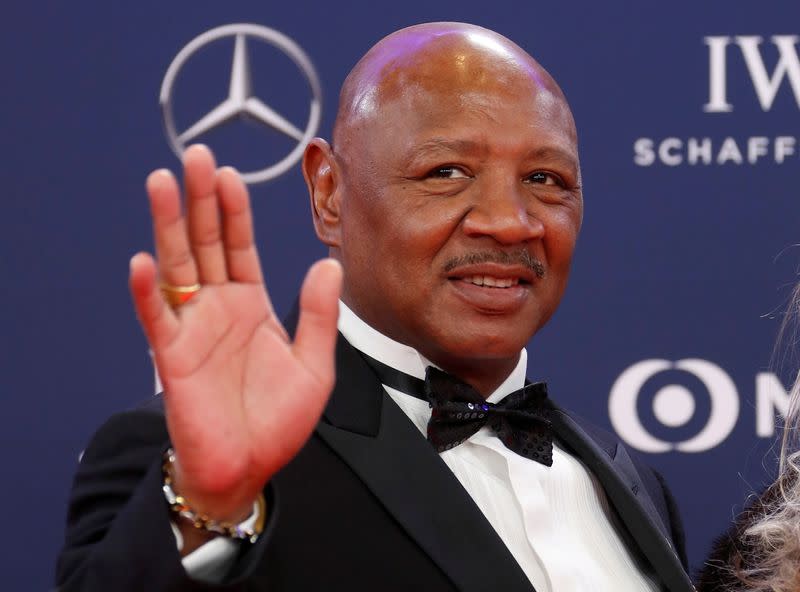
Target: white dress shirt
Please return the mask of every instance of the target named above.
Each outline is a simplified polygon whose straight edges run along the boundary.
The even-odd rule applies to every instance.
[[[659,590],[649,572],[630,552],[619,535],[619,525],[600,484],[581,462],[554,443],[552,467],[548,467],[518,455],[505,447],[486,426],[462,444],[440,455],[495,530],[538,592],[635,592]],[[414,349],[397,342],[378,332],[355,315],[344,303],[340,302],[338,328],[350,344],[378,361],[423,380],[426,367],[432,364]],[[220,582],[234,560],[237,542],[218,537],[184,558],[184,567],[192,577],[212,582]],[[387,392],[425,437],[430,408],[426,402],[384,385]],[[525,386],[527,353],[523,348],[517,366],[507,378],[486,400],[495,403],[511,392]]]
[[[538,592],[638,592],[659,589],[650,575],[629,551],[619,535],[620,526],[598,481],[579,460],[554,443],[553,464],[549,467],[523,457],[508,449],[486,426],[461,445],[439,454],[489,521]],[[433,364],[416,351],[381,334],[356,316],[347,306],[340,302],[339,329],[349,343],[378,361],[417,378],[424,379],[426,367]],[[429,405],[420,399],[384,385],[387,392],[425,437],[430,411]],[[517,366],[507,378],[486,400],[494,403],[526,384],[527,352],[523,348]]]

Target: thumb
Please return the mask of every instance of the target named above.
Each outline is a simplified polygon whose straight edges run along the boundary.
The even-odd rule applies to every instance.
[[[332,386],[335,372],[334,367],[334,353],[337,336],[338,300],[341,290],[343,271],[339,262],[329,258],[317,262],[309,269],[302,286],[300,297],[300,311],[293,349],[295,355],[309,370],[315,374],[321,383]]]

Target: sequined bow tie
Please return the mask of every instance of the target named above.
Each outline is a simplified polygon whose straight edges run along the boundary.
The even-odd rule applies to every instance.
[[[547,389],[545,383],[529,384],[517,391],[511,393],[495,404],[488,402],[472,387],[447,373],[429,366],[426,371],[425,392],[433,410],[427,428],[428,439],[440,453],[462,443],[488,424],[506,447],[524,457],[548,466],[552,466],[552,433],[548,408],[545,404]]]
[[[428,439],[437,451],[442,452],[461,444],[487,424],[507,448],[524,457],[548,466],[552,465],[552,434],[546,384],[541,382],[530,384],[508,395],[497,403],[488,403],[473,387],[449,374],[432,367],[427,368],[425,381],[399,371],[362,353],[365,359],[376,372],[382,383],[395,389],[428,402],[432,410],[427,429]]]

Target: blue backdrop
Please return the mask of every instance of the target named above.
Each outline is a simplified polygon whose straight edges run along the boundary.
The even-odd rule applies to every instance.
[[[127,259],[152,241],[142,180],[151,168],[179,165],[164,135],[158,98],[163,76],[176,54],[197,35],[223,24],[245,22],[265,25],[288,35],[307,52],[323,84],[321,135],[329,137],[339,84],[361,54],[379,38],[400,27],[427,20],[465,20],[505,33],[539,59],[561,84],[573,107],[580,132],[586,211],[570,286],[558,314],[530,345],[530,378],[548,380],[556,400],[620,434],[631,446],[648,451],[650,462],[666,475],[683,511],[693,567],[701,562],[714,535],[725,529],[736,506],[775,474],[774,429],[798,360],[790,358],[782,373],[769,366],[781,311],[796,279],[800,100],[800,6],[797,2],[671,3],[526,2],[406,1],[394,4],[306,2],[253,2],[19,3],[5,9],[0,38],[3,215],[0,219],[2,296],[2,438],[6,461],[0,498],[5,590],[45,590],[51,585],[55,554],[62,541],[67,494],[79,454],[94,429],[112,412],[136,405],[153,391],[151,364],[127,295]],[[313,235],[302,177],[297,169],[252,189],[258,234],[268,281],[278,312],[287,312],[308,264],[325,253]],[[226,96],[234,43],[229,39],[210,44],[192,56],[176,80],[173,103],[180,132]],[[302,130],[307,117],[310,90],[291,60],[270,45],[249,42],[255,93]],[[219,152],[222,161],[246,170],[274,162],[293,146],[284,136],[236,122],[201,137]]]

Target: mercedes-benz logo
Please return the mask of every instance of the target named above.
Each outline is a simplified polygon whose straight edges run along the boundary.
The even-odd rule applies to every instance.
[[[221,26],[205,32],[190,41],[175,57],[166,72],[161,87],[159,99],[166,135],[172,149],[180,159],[186,147],[199,136],[235,118],[247,117],[286,135],[298,143],[293,150],[278,162],[260,170],[241,173],[245,182],[251,184],[270,180],[286,172],[300,159],[307,144],[318,130],[321,118],[322,91],[318,76],[308,56],[294,41],[278,31],[259,25],[240,23]],[[203,46],[224,37],[234,37],[235,41],[228,97],[181,133],[177,133],[172,106],[172,91],[178,73],[191,56]],[[284,52],[297,66],[308,81],[312,94],[307,122],[303,131],[253,94],[247,47],[247,38],[254,38],[272,45]]]

